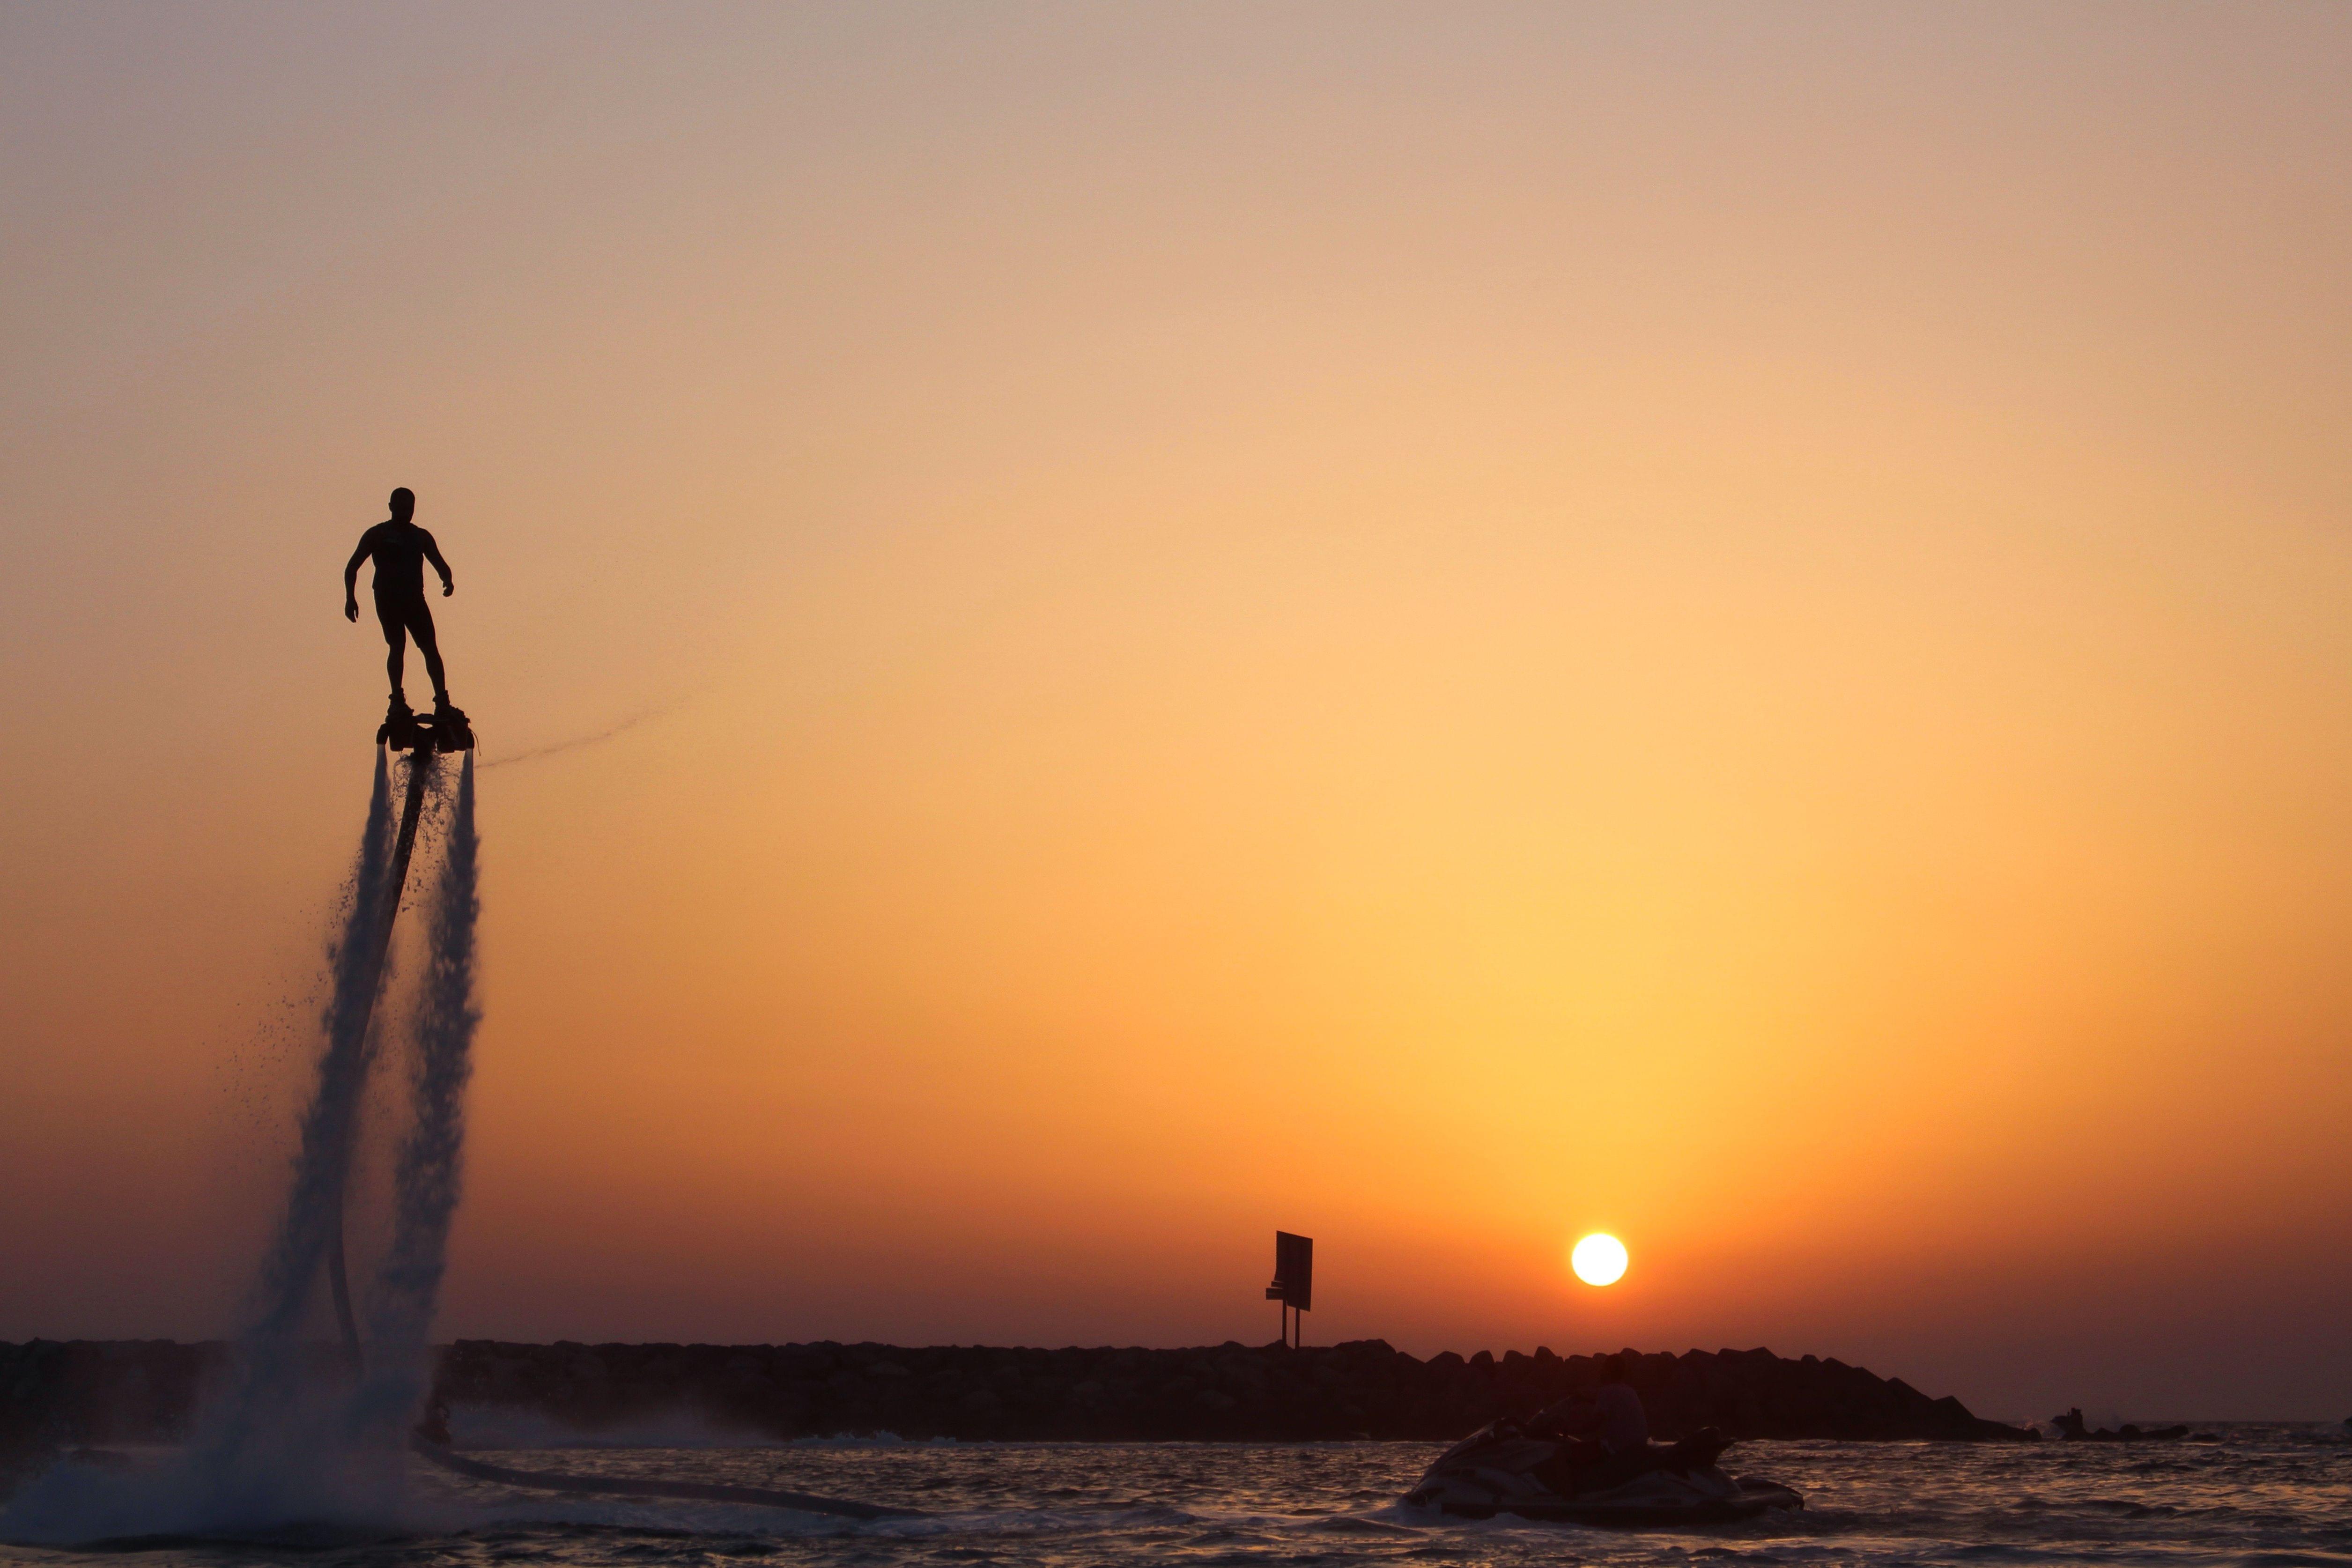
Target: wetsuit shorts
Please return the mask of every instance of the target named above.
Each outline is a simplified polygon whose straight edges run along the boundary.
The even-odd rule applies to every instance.
[[[396,647],[402,644],[404,634],[413,634],[420,647],[431,646],[435,637],[435,628],[428,605],[422,592],[414,594],[375,595],[374,603],[387,645]]]

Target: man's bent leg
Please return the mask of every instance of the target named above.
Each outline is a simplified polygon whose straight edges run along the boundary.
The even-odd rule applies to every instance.
[[[443,660],[437,647],[437,638],[428,605],[421,598],[409,607],[407,626],[422,655],[433,687],[436,702],[446,705],[448,697]]]

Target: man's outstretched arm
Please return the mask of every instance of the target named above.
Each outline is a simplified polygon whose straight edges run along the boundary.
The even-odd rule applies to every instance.
[[[435,567],[442,581],[444,595],[448,596],[454,593],[454,580],[452,571],[438,551],[437,543],[427,531],[424,547],[425,556]]]
[[[368,537],[364,534],[347,563],[344,574],[346,599],[344,613],[348,620],[357,621],[358,614],[355,595],[356,577],[361,565],[371,553]]]

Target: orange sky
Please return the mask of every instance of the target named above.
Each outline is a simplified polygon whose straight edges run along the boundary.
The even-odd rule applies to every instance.
[[[1841,1355],[2003,1415],[2342,1415],[2352,1405],[2352,1215],[2341,1147],[2352,1100],[2352,14],[2332,6],[1180,6],[12,8],[0,13],[0,488],[13,762],[0,831],[0,1337],[221,1333],[269,1215],[330,910],[363,810],[382,645],[338,616],[341,558],[404,483],[458,573],[440,616],[456,691],[483,734],[487,1004],[446,1334],[1172,1343],[1272,1336],[1270,1230],[1318,1237],[1318,1340],[1381,1335],[1409,1349],[1741,1345]],[[1626,1238],[1633,1269],[1608,1293],[1570,1280],[1566,1246],[1595,1226]]]

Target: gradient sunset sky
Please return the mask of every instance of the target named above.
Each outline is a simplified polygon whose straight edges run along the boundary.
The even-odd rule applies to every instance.
[[[444,1337],[1168,1344],[1273,1338],[1272,1229],[1318,1237],[1313,1342],[1380,1335],[1410,1351],[1755,1346],[1843,1357],[2000,1415],[2346,1416],[2352,1368],[2352,8],[2336,5],[0,5],[0,642],[10,744],[0,858],[0,1339],[227,1333],[282,1179],[331,917],[365,809],[383,645],[340,616],[342,559],[404,484],[457,573],[441,638],[482,741],[485,1022]],[[1607,1291],[1573,1281],[1567,1247],[1592,1228],[1623,1237],[1633,1266]]]

